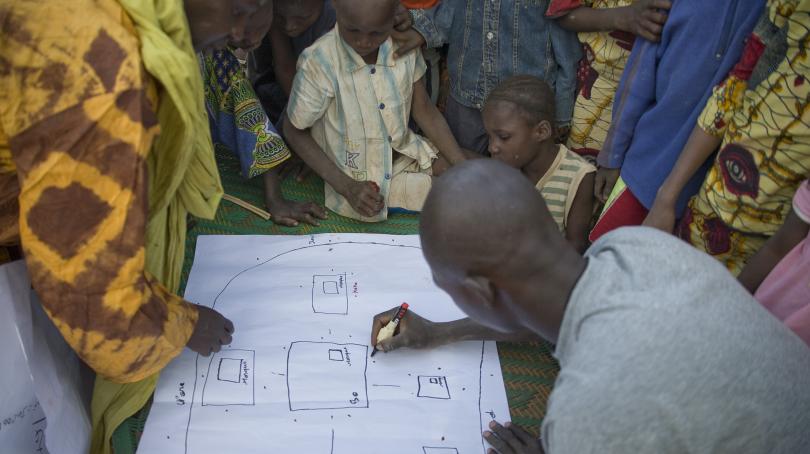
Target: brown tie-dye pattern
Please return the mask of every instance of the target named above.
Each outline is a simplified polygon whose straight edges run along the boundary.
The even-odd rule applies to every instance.
[[[117,382],[138,381],[158,371],[184,348],[197,320],[196,308],[168,291],[143,269],[148,197],[146,158],[158,129],[154,108],[157,101],[147,94],[158,92],[140,63],[138,38],[120,22],[127,17],[113,0],[75,0],[67,3],[54,0],[0,0],[0,43],[13,43],[0,49],[0,153],[7,140],[16,173],[0,173],[0,239],[8,237],[15,222],[7,214],[8,202],[19,202],[19,231],[31,279],[47,312],[73,349],[97,372]]]
[[[95,235],[100,225],[113,209],[108,204],[97,196],[89,189],[77,183],[73,183],[65,188],[50,187],[44,191],[28,210],[27,215],[32,232],[36,235],[38,240],[44,243],[57,252],[65,259],[73,257],[82,246]]]
[[[121,66],[126,56],[126,54],[119,44],[103,29],[100,29],[97,36],[93,41],[88,52],[84,55],[84,59],[95,71],[101,80],[104,86],[107,91],[112,91],[115,85],[116,79]]]
[[[7,246],[19,244],[19,225],[18,221],[19,211],[19,204],[17,198],[19,194],[19,182],[16,174],[12,173],[0,173],[0,246]]]

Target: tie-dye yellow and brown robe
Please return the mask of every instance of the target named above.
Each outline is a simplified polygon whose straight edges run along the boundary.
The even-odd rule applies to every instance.
[[[148,205],[147,158],[159,129],[156,114],[159,87],[146,71],[141,58],[138,34],[119,4],[112,0],[72,0],[68,1],[0,0],[0,245],[21,241],[32,282],[49,316],[82,359],[102,376],[117,382],[136,382],[160,370],[185,347],[198,316],[194,306],[171,293],[145,271],[145,240]]]

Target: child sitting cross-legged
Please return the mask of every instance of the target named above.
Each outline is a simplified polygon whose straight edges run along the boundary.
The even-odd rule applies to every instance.
[[[555,144],[555,95],[547,83],[533,76],[524,75],[511,77],[492,90],[487,98],[482,111],[483,122],[488,135],[490,153],[492,157],[520,170],[536,187],[543,197],[555,221],[570,243],[581,253],[587,248],[587,237],[593,212],[593,187],[596,168],[580,156],[561,145]]]
[[[386,220],[388,207],[419,211],[431,186],[433,176],[465,157],[441,114],[430,101],[423,80],[426,68],[421,52],[411,52],[396,59],[391,35],[399,2],[395,0],[334,0],[337,26],[300,55],[283,126],[283,134],[292,148],[325,182],[326,206],[339,214],[368,222]],[[409,129],[408,123],[411,116],[426,137],[422,137]]]

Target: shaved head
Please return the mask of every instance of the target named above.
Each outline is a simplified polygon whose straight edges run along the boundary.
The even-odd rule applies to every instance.
[[[570,294],[585,268],[586,260],[563,238],[539,193],[519,171],[499,161],[491,159],[476,159],[455,165],[436,180],[424,205],[420,221],[420,231],[423,253],[430,267],[436,285],[449,294],[459,308],[478,324],[503,333],[527,329],[553,342],[556,340]]]
[[[368,64],[376,63],[378,49],[390,36],[394,28],[395,17],[399,1],[395,0],[333,0],[340,37],[347,44]]]
[[[430,264],[488,276],[504,273],[523,273],[528,258],[534,256],[535,261],[544,254],[553,254],[567,244],[555,224],[540,194],[519,171],[493,159],[476,159],[454,166],[437,179],[424,205],[420,222],[420,233],[424,253]]]

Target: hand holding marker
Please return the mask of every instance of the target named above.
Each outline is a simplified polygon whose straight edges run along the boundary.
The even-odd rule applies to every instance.
[[[399,323],[406,313],[409,306],[407,303],[403,303],[397,310],[397,312],[391,321],[379,331],[376,339],[377,343],[392,337]],[[370,356],[373,357],[379,349],[375,346]]]

